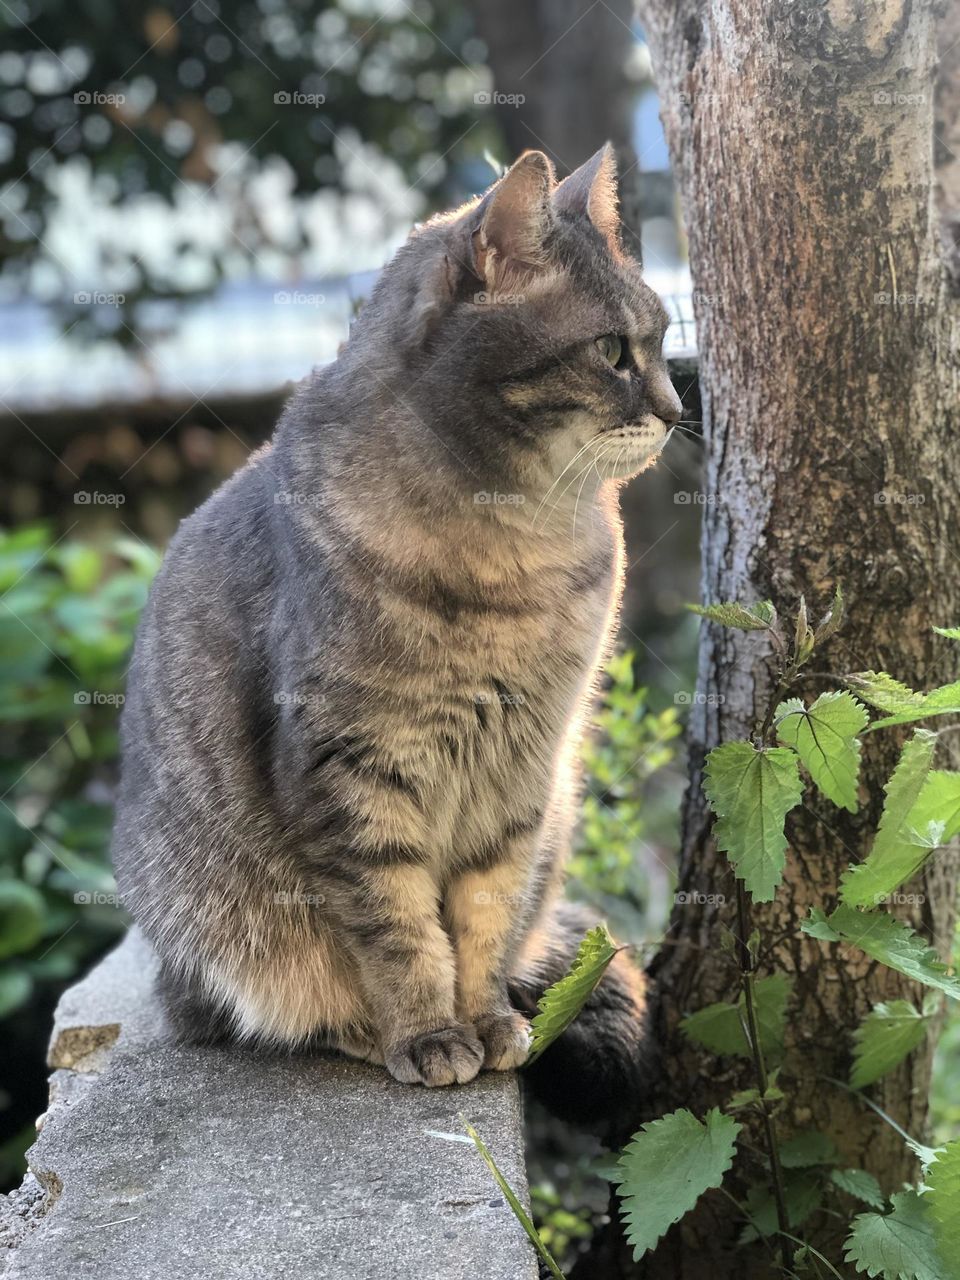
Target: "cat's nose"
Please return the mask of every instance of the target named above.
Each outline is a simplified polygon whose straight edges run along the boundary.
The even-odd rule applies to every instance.
[[[665,371],[652,380],[648,389],[651,411],[668,425],[672,425],[679,421],[682,415],[682,403]]]

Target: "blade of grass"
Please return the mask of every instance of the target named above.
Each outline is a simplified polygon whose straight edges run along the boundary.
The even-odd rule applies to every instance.
[[[512,1211],[550,1272],[558,1280],[566,1280],[558,1265],[540,1238],[535,1226],[518,1198],[500,1171],[486,1146],[475,1129],[464,1118],[463,1122],[466,1131],[506,1199]]]

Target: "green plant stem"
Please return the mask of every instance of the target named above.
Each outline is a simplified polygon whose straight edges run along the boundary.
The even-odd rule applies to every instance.
[[[760,1105],[771,1171],[783,1264],[788,1271],[792,1266],[792,1249],[788,1235],[789,1222],[781,1161],[775,1127],[766,1096],[768,1085],[768,1076],[761,1044],[754,989],[754,961],[749,946],[750,929],[749,908],[745,886],[738,879],[736,883],[739,935],[739,947],[747,1020],[747,1028],[760,1096]]]
[[[772,727],[777,707],[796,681],[802,664],[793,659],[781,672],[776,689],[770,700],[765,717],[757,734],[761,746],[764,744]]]
[[[795,1244],[800,1245],[805,1248],[816,1258],[825,1265],[832,1275],[838,1280],[843,1280],[843,1278],[830,1261],[813,1246],[797,1237],[788,1234],[787,1238]]]

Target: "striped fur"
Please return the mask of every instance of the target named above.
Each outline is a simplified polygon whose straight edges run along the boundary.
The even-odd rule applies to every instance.
[[[401,1081],[444,1084],[520,1063],[527,1048],[527,1022],[511,1005],[507,984],[551,914],[576,807],[578,747],[620,596],[622,567],[616,484],[653,460],[679,407],[660,358],[663,309],[611,237],[611,162],[606,152],[558,187],[546,158],[532,152],[476,203],[418,229],[389,265],[337,362],[302,383],[285,411],[274,440],[182,526],[166,557],[141,623],[123,718],[123,771],[114,846],[120,890],[162,957],[164,991],[174,1023],[192,1037],[230,1036],[271,1045],[326,1044],[386,1066]],[[624,334],[624,366],[616,369],[597,352],[596,337]]]

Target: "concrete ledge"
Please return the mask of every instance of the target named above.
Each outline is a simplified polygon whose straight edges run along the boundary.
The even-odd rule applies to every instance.
[[[461,1113],[477,1126],[513,1186],[525,1195],[520,1102],[514,1076],[489,1072],[467,1088],[431,1090],[399,1086],[381,1069],[318,1055],[267,1059],[241,1050],[173,1046],[152,988],[156,958],[135,931],[90,976],[65,994],[58,1007],[50,1051],[52,1103],[28,1157],[31,1172],[21,1189],[0,1203],[0,1274],[11,1280],[93,1276],[104,1280],[196,1280],[201,1275],[223,1280],[300,1276],[313,1280],[362,1280],[409,1276],[421,1280],[537,1280],[535,1254],[473,1147],[445,1140],[430,1131],[462,1134]]]

